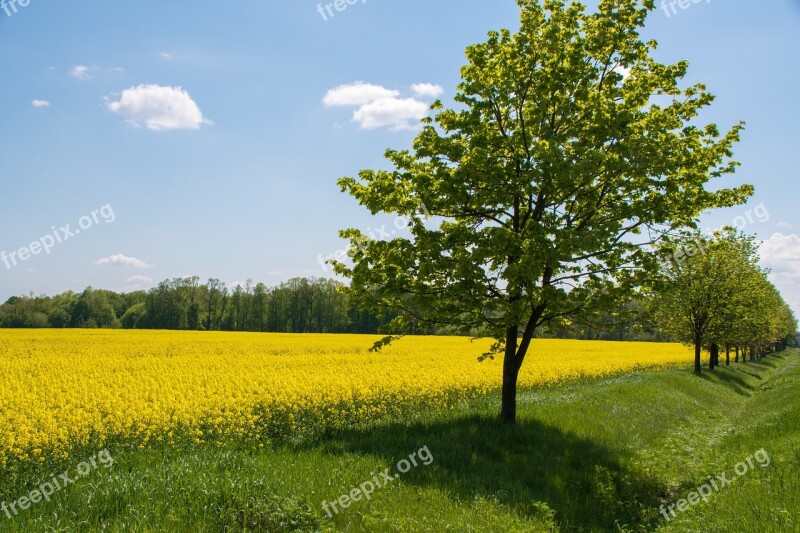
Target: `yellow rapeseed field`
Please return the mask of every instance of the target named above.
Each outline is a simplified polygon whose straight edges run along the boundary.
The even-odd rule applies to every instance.
[[[0,465],[15,461],[42,460],[48,456],[67,457],[73,447],[119,440],[137,445],[188,437],[198,441],[214,436],[264,437],[301,432],[310,425],[338,426],[400,415],[405,409],[421,404],[446,406],[464,397],[497,389],[500,384],[501,360],[478,362],[476,357],[488,349],[491,341],[451,337],[405,337],[376,355],[367,351],[378,337],[355,335],[315,335],[89,330],[0,330]],[[557,340],[535,340],[521,374],[520,385],[527,387],[587,376],[603,376],[635,368],[687,364],[692,360],[689,350],[677,344],[624,343]]]

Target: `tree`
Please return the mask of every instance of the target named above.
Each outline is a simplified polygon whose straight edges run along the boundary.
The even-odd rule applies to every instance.
[[[73,307],[71,318],[71,327],[95,327],[94,325],[90,325],[91,320],[92,302],[92,287],[87,287],[81,295],[76,303]]]
[[[674,339],[691,344],[695,351],[694,367],[697,374],[702,373],[701,362],[702,347],[709,345],[711,352],[709,366],[713,369],[721,338],[731,337],[732,326],[730,322],[740,314],[740,306],[736,298],[745,282],[746,274],[755,263],[753,242],[730,232],[714,236],[705,236],[698,233],[685,235],[680,239],[664,244],[659,253],[667,258],[662,261],[660,274],[662,278],[656,286],[656,296],[653,302],[653,311],[661,328]]]
[[[759,318],[747,322],[745,331],[749,336],[749,341],[746,345],[750,346],[752,352],[762,355],[777,346],[796,329],[796,324],[790,310],[787,317],[788,307],[779,292],[772,283],[767,280],[767,272],[763,272],[758,284],[752,286],[748,289],[749,303],[751,310],[751,316]]]
[[[795,346],[798,333],[798,322],[790,306],[785,302],[783,302],[779,311],[778,332],[776,347],[777,351],[784,351],[789,345]]]
[[[224,284],[218,279],[214,278],[210,278],[207,283],[206,288],[207,307],[206,330],[210,331],[213,329],[220,329],[217,319],[217,312],[219,305],[219,300],[224,299],[226,294]]]
[[[122,328],[131,329],[141,327],[146,318],[143,319],[146,313],[146,304],[142,302],[133,305],[124,313],[120,320]]]
[[[267,305],[269,294],[268,289],[264,283],[257,283],[253,291],[254,304],[252,310],[253,316],[252,323],[254,331],[264,331]]]
[[[714,100],[702,84],[680,89],[688,64],[660,65],[650,56],[657,43],[641,41],[638,33],[653,6],[653,0],[601,0],[595,13],[588,13],[583,5],[562,0],[517,0],[522,13],[520,32],[490,32],[487,42],[469,47],[457,95],[458,109],[446,110],[438,100],[410,150],[385,152],[395,170],[362,170],[357,178],[341,178],[339,186],[372,212],[409,216],[411,237],[373,242],[355,228],[339,233],[351,242],[352,266],[332,260],[336,272],[350,279],[352,301],[378,315],[388,309],[399,312],[391,327],[402,334],[421,324],[447,325],[465,333],[478,331],[497,339],[491,354],[503,353],[502,421],[515,422],[518,375],[538,328],[557,318],[579,316],[605,308],[629,293],[643,273],[655,267],[647,249],[666,231],[693,225],[703,210],[742,203],[752,191],[752,187],[706,189],[707,182],[735,171],[731,149],[740,136],[741,123],[722,136],[714,124],[697,127],[697,114]],[[423,205],[429,216],[411,217]]]
[[[196,302],[191,302],[187,310],[187,326],[189,330],[199,330],[201,325],[200,312],[200,304]]]
[[[661,253],[669,259],[662,262],[661,279],[656,285],[656,293],[653,303],[653,311],[662,330],[674,339],[692,344],[695,349],[695,372],[701,373],[700,358],[702,346],[710,349],[709,368],[717,367],[720,346],[726,347],[726,364],[729,364],[730,346],[735,347],[738,361],[739,348],[760,353],[777,345],[796,329],[796,322],[779,292],[768,279],[768,273],[759,266],[758,244],[754,237],[740,234],[729,227],[711,236],[687,235],[662,247]]]

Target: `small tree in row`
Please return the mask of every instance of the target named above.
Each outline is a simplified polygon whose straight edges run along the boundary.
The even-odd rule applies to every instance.
[[[739,348],[749,351],[752,357],[774,346],[785,346],[786,340],[797,330],[797,323],[790,309],[767,276],[768,272],[759,266],[758,246],[754,238],[727,229],[710,236],[699,234],[685,234],[659,248],[662,259],[660,273],[654,286],[655,292],[652,301],[653,313],[661,329],[673,338],[693,345],[695,352],[695,372],[701,373],[701,353],[704,346],[710,350],[709,367],[713,368],[718,364],[720,347],[726,347],[726,362],[730,363],[730,349],[735,347],[738,359]]]

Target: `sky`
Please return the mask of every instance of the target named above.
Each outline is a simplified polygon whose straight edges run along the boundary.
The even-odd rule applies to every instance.
[[[374,218],[336,186],[337,178],[356,175],[360,169],[387,168],[383,155],[387,148],[408,149],[431,102],[439,97],[447,106],[456,92],[466,46],[483,41],[490,30],[518,27],[518,8],[513,0],[348,0],[335,5],[308,0],[214,3],[204,0],[157,2],[2,0],[0,12],[0,253],[0,301],[19,294],[51,294],[90,286],[120,291],[147,289],[164,279],[192,275],[218,278],[231,285],[251,279],[273,285],[297,276],[332,276],[323,260],[346,248],[337,231],[351,226],[377,235],[398,233],[392,218]],[[795,99],[800,80],[800,1],[689,0],[658,2],[642,36],[660,43],[654,55],[661,62],[690,61],[686,84],[704,82],[717,99],[701,118],[725,129],[743,119],[748,127],[734,153],[742,168],[719,186],[753,183],[757,192],[747,205],[713,212],[702,217],[703,228],[735,225],[763,240],[762,261],[786,299],[800,315],[800,220],[797,189],[800,164],[800,110]]]

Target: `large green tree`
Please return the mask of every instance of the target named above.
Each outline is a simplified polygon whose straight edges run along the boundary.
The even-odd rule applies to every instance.
[[[594,13],[577,2],[517,0],[522,13],[520,30],[491,32],[486,42],[469,47],[453,110],[437,102],[410,150],[386,152],[393,171],[362,170],[357,178],[342,178],[339,185],[373,213],[413,214],[424,206],[428,216],[411,219],[409,237],[374,243],[355,228],[340,233],[351,242],[352,266],[334,261],[336,272],[351,279],[352,296],[360,305],[375,311],[400,310],[395,326],[404,332],[420,323],[452,325],[461,331],[485,333],[497,339],[496,353],[503,353],[502,420],[513,423],[516,417],[516,389],[519,372],[538,327],[555,318],[587,313],[616,300],[636,284],[636,272],[654,266],[647,248],[665,231],[693,225],[702,210],[741,203],[751,192],[750,187],[707,189],[708,181],[733,172],[736,165],[730,158],[742,124],[721,135],[716,125],[698,125],[698,113],[714,100],[702,84],[681,88],[688,63],[660,64],[650,56],[657,43],[643,41],[639,35],[654,1],[602,0]]]

